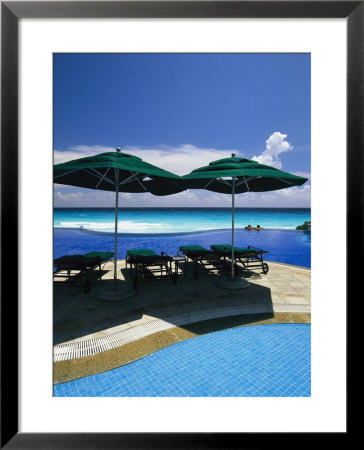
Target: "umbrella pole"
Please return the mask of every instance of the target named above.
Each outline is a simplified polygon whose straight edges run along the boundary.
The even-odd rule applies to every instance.
[[[126,283],[121,280],[117,280],[117,253],[118,247],[117,243],[118,235],[117,237],[118,217],[118,206],[119,184],[119,169],[115,169],[115,194],[116,192],[115,201],[115,222],[114,245],[114,277],[110,284],[100,288],[98,298],[104,300],[116,301],[126,299],[134,295],[135,291],[130,288]]]
[[[117,278],[117,235],[118,215],[118,204],[119,184],[119,169],[116,169],[115,177],[116,189],[115,211],[115,224],[114,245],[114,280],[118,279]]]
[[[233,281],[234,277],[234,227],[235,199],[235,177],[233,177],[232,184],[232,250],[231,261],[232,259],[231,266],[231,278]]]

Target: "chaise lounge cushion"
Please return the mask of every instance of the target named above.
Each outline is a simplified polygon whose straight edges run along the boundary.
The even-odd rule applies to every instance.
[[[83,255],[82,254],[72,255],[65,255],[61,257],[54,260],[54,265],[58,268],[70,269],[74,269],[90,267],[94,268],[95,266],[105,262],[113,256],[114,252],[90,252]]]
[[[211,247],[214,251],[228,255],[231,255],[232,247],[231,245],[211,245]],[[252,253],[256,254],[261,253],[261,251],[257,249],[249,248],[244,248],[234,247],[234,253],[237,255],[242,254],[242,255],[250,253]]]
[[[58,265],[58,266],[65,265],[72,265],[77,266],[84,265],[86,262],[84,255],[79,254],[77,255],[65,255],[61,257],[54,260],[54,263]]]
[[[162,254],[158,254],[154,251],[149,249],[135,249],[131,250],[127,250],[127,262],[132,263],[130,264],[157,265],[164,264],[172,260],[172,257],[162,252]]]
[[[193,257],[197,257],[210,254],[213,253],[211,250],[207,250],[207,249],[199,245],[191,245],[187,246],[180,246],[179,248],[185,255]]]
[[[98,258],[102,261],[106,261],[113,257],[114,253],[112,252],[101,252],[93,251],[85,254],[84,257],[87,258],[93,259],[94,258]]]
[[[127,255],[132,256],[159,256],[155,251],[148,249],[135,249],[133,250],[127,250]]]

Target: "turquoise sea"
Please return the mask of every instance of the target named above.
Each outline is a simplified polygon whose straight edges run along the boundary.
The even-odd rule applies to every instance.
[[[176,254],[181,245],[201,245],[207,248],[214,244],[231,244],[231,208],[119,208],[118,244],[118,258],[125,258],[126,250],[133,249],[148,248],[158,252],[164,251],[169,254]],[[308,267],[311,267],[311,232],[296,231],[296,227],[311,219],[311,209],[266,208],[262,209],[244,208],[237,208],[235,214],[235,245],[240,247],[253,246],[269,251],[265,259],[269,260]],[[55,208],[54,213],[54,259],[67,254],[83,254],[89,251],[114,251],[114,208]],[[250,224],[254,226],[259,225],[265,230],[257,231],[248,231],[243,228]]]
[[[200,231],[231,228],[231,208],[119,208],[118,233],[174,233]],[[295,230],[297,226],[311,219],[310,209],[272,208],[235,208],[235,227],[243,228],[249,224],[253,226],[259,225],[267,229],[276,229]],[[54,213],[54,227],[61,228],[82,228],[87,230],[101,232],[114,232],[115,208],[55,208]]]

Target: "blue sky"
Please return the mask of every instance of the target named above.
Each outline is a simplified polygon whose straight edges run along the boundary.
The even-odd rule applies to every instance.
[[[228,156],[232,153],[273,165],[286,171],[310,177],[310,144],[311,74],[309,54],[54,54],[54,163],[115,149],[119,147],[165,169],[182,175],[215,159]],[[120,206],[201,206],[229,206],[230,201],[226,195],[194,190],[163,198],[155,197],[150,194],[121,194]],[[310,182],[303,186],[270,193],[250,193],[238,196],[236,206],[310,206]],[[114,206],[114,197],[111,193],[90,191],[85,189],[55,185],[55,206]]]

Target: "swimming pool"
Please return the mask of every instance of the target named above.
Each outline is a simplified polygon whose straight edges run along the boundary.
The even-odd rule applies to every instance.
[[[250,231],[243,229],[235,229],[235,245],[239,247],[254,246],[269,251],[265,259],[300,266],[311,267],[311,234],[304,231],[273,229],[267,229],[260,231]],[[118,234],[118,259],[125,258],[126,251],[130,249],[149,248],[159,253],[163,251],[169,254],[175,255],[181,245],[201,245],[207,248],[214,244],[231,244],[231,230],[221,229],[223,230],[209,230],[198,232],[182,233]],[[114,251],[114,233],[99,233],[85,230],[54,228],[54,259],[67,254],[82,254],[92,251]]]
[[[311,393],[311,324],[267,324],[228,329],[204,335],[178,343],[158,351],[130,364],[102,373],[54,386],[54,396],[59,397],[309,397]]]

